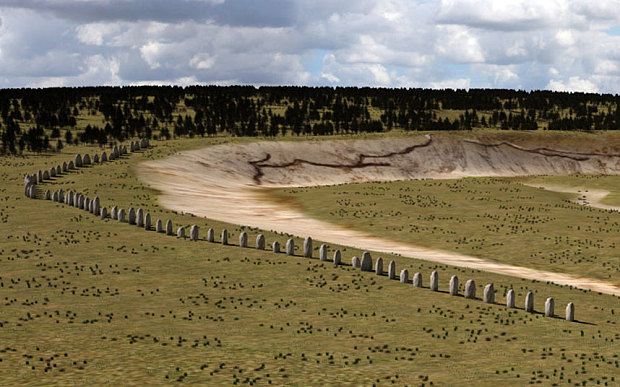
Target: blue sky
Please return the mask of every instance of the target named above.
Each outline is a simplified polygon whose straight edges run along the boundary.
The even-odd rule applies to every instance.
[[[4,0],[0,0],[0,87],[167,84],[225,84],[408,87],[455,88],[487,87],[620,93],[620,0],[579,1],[481,0],[313,0]]]

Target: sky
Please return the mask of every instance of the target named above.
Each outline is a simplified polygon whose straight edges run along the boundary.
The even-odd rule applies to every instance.
[[[573,1],[567,0],[158,0],[0,0],[0,88],[153,84],[180,85],[211,84],[406,87],[441,88],[496,88],[620,93],[620,0]]]

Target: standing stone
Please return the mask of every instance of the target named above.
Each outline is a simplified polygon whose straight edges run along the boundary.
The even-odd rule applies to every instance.
[[[166,231],[166,235],[173,235],[172,221],[171,220],[167,220],[165,229]]]
[[[388,278],[391,279],[395,279],[396,277],[396,273],[395,275],[396,270],[395,263],[393,260],[389,262],[388,269]]]
[[[81,194],[77,193],[75,193],[74,197],[74,201],[73,206],[77,208],[79,208],[79,205]]]
[[[71,195],[72,193],[73,192],[69,191],[65,194],[65,200],[64,202],[69,205],[72,205]]]
[[[43,172],[43,179],[46,180],[50,180],[50,176],[48,171],[46,170],[44,171]]]
[[[107,154],[104,150],[101,155],[101,160],[102,164],[103,162],[107,162],[108,160]]]
[[[55,167],[51,167],[50,170],[49,175],[50,173],[50,177],[56,177],[56,171]]]
[[[213,243],[215,242],[214,236],[214,232],[213,228],[209,228],[207,232],[207,241]]]
[[[308,236],[308,237],[305,238],[303,248],[304,246],[304,257],[309,258],[313,257],[312,256],[312,238]]]
[[[372,261],[371,256],[369,252],[363,252],[361,262],[361,270],[369,272],[372,271]]]
[[[239,246],[243,248],[246,248],[247,246],[247,233],[245,232],[241,232],[239,236]]]
[[[488,303],[494,303],[495,297],[495,293],[493,284],[487,284],[484,289],[483,298],[483,302]]]
[[[375,271],[376,275],[382,275],[383,273],[383,261],[381,257],[378,257],[375,263]]]
[[[158,233],[162,233],[164,232],[163,223],[161,219],[158,219],[156,222],[155,231]]]
[[[90,198],[86,197],[84,201],[84,205],[80,207],[82,209],[88,211],[90,210]]]
[[[228,244],[228,233],[226,229],[223,229],[221,233],[221,244],[226,245]]]
[[[136,215],[136,225],[139,227],[143,227],[144,225],[144,220],[143,222],[144,216],[144,212],[141,208],[137,210]]]
[[[475,281],[470,279],[466,282],[465,287],[464,297],[468,299],[475,299],[476,295],[476,288]]]
[[[150,230],[151,228],[151,218],[150,213],[146,213],[144,219],[144,227],[146,230]]]
[[[459,295],[458,294],[458,277],[455,275],[453,275],[450,280],[450,284],[449,289],[450,295],[455,296]]]
[[[199,227],[196,225],[192,225],[190,229],[190,240],[194,241],[198,241],[199,237]]]
[[[67,170],[71,170],[76,168],[73,161],[69,161],[68,164],[67,168],[69,169]]]
[[[118,213],[118,209],[117,206],[113,206],[111,209],[110,214],[111,219],[116,220],[117,220]]]
[[[421,288],[423,286],[422,283],[422,277],[421,273],[418,272],[414,274],[413,279],[413,286]]]
[[[77,154],[75,158],[75,166],[77,167],[81,167],[82,165],[82,156],[79,154]]]
[[[46,190],[45,193],[45,200],[51,200],[51,194],[50,190]]]
[[[338,249],[334,251],[333,257],[333,261],[334,265],[340,265],[341,263],[341,253]]]
[[[286,254],[289,255],[293,256],[294,254],[294,240],[292,239],[288,239],[286,245]]]
[[[185,238],[185,228],[181,226],[181,227],[178,228],[177,233],[177,237],[180,238]]]
[[[99,163],[99,156],[98,154],[94,154],[93,159],[93,163]]]
[[[42,171],[40,169],[38,172],[37,178],[39,183],[42,183],[43,179],[44,181],[44,176]]]
[[[280,253],[280,245],[278,241],[274,241],[272,245],[272,251],[275,253]]]
[[[97,216],[100,214],[100,201],[99,197],[95,197],[93,201],[93,214]]]
[[[55,202],[58,202],[58,191],[55,191],[52,196],[52,200]]]
[[[117,216],[117,220],[120,222],[125,222],[125,220],[126,214],[125,209],[121,208],[118,212]]]
[[[136,212],[134,208],[133,207],[129,209],[128,216],[128,223],[134,225],[132,224],[136,224]]]
[[[507,294],[506,300],[506,304],[508,308],[515,308],[515,293],[513,289],[510,289]]]
[[[101,208],[101,219],[106,219],[108,215],[107,210],[107,209],[108,208],[105,207]]]
[[[352,267],[357,268],[359,268],[361,266],[361,262],[359,258],[360,257],[355,256],[353,257],[352,258]]]
[[[62,172],[67,172],[68,170],[68,165],[66,161],[62,163]]]
[[[63,203],[64,201],[64,192],[61,188],[59,191],[59,202]]]
[[[409,274],[407,269],[402,269],[400,273],[400,282],[403,283],[407,283],[408,281]]]
[[[430,289],[433,291],[438,291],[438,275],[437,271],[433,271],[430,276]]]
[[[570,301],[567,305],[566,310],[566,320],[571,322],[574,321],[574,312],[575,312],[574,308],[574,304],[571,302]]]
[[[31,185],[30,188],[29,197],[32,199],[36,199],[37,192],[36,189],[36,185]]]
[[[534,312],[534,296],[532,292],[528,292],[525,298],[525,311],[528,312]]]
[[[553,317],[554,315],[554,299],[550,297],[546,299],[545,306],[545,316],[548,317]]]
[[[85,154],[83,157],[82,162],[83,165],[87,165],[91,164],[91,160],[89,154]]]
[[[327,246],[324,244],[322,244],[319,249],[319,259],[322,261],[327,261]]]
[[[60,175],[62,173],[62,169],[60,165],[57,165],[56,168],[56,175]]]
[[[265,248],[265,238],[263,234],[259,234],[256,239],[256,249],[259,250],[264,250]]]

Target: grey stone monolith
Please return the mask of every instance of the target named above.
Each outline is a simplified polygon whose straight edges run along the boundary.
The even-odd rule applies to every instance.
[[[292,239],[288,239],[286,245],[286,254],[289,255],[293,256],[294,254],[294,240]]]
[[[185,238],[185,228],[181,226],[181,227],[178,228],[177,233],[177,237],[180,238]]]
[[[58,191],[54,191],[54,193],[52,195],[52,201],[57,202],[58,202]]]
[[[430,276],[430,289],[433,291],[438,291],[438,275],[437,271],[433,271]]]
[[[94,154],[93,159],[93,163],[99,163],[99,156],[98,154]]]
[[[162,233],[164,232],[163,223],[161,219],[158,219],[156,222],[155,231],[158,233]]]
[[[41,171],[40,169],[37,173],[37,179],[38,183],[42,183],[44,178],[43,175],[42,169]]]
[[[309,236],[305,238],[303,246],[304,252],[304,257],[309,258],[313,257],[312,256],[312,238]]]
[[[101,160],[102,164],[103,162],[107,162],[108,160],[107,154],[104,150],[101,155]]]
[[[45,170],[44,172],[43,170],[43,180],[50,180],[50,176],[49,171]]]
[[[193,241],[198,241],[199,237],[199,227],[196,225],[192,225],[190,229],[190,239]]]
[[[100,215],[100,208],[101,206],[99,197],[95,197],[93,200],[93,211],[92,213],[97,216]]]
[[[407,269],[402,269],[400,273],[400,282],[402,283],[406,283],[408,282],[409,274]]]
[[[32,199],[36,199],[37,191],[37,186],[35,185],[31,185],[29,191],[29,197]]]
[[[487,284],[484,289],[483,298],[483,302],[488,303],[494,303],[495,299],[495,292],[493,284]]]
[[[259,234],[256,239],[256,249],[260,250],[264,250],[265,248],[265,244],[266,244],[264,235],[263,234]]]
[[[527,293],[525,299],[525,311],[528,312],[534,312],[534,296],[532,292],[531,291]]]
[[[465,298],[470,299],[475,299],[476,295],[476,288],[475,281],[470,279],[471,280],[466,281],[464,295]]]
[[[128,223],[131,224],[135,224],[136,222],[136,212],[134,208],[132,206],[129,210],[128,215]]]
[[[57,165],[56,168],[56,174],[57,176],[61,174],[62,173],[62,169],[60,165]]]
[[[56,171],[55,167],[51,167],[49,173],[50,177],[56,177]]]
[[[171,220],[167,220],[165,225],[166,235],[173,235],[173,229],[172,222]]]
[[[352,267],[357,268],[359,268],[361,266],[361,262],[359,258],[360,257],[355,256],[353,257],[352,258]]]
[[[214,232],[213,228],[209,228],[207,232],[207,241],[213,243],[215,242]]]
[[[459,294],[458,289],[459,284],[458,277],[459,276],[453,275],[450,280],[449,287],[449,291],[450,295],[455,296],[456,296]]]
[[[566,320],[571,322],[574,321],[574,315],[575,311],[574,304],[571,302],[570,301],[567,305],[566,310]]]
[[[144,226],[145,230],[150,230],[151,228],[151,217],[150,213],[146,213],[144,217]]]
[[[319,249],[319,259],[322,261],[327,261],[327,246],[324,244],[322,244]]]
[[[141,208],[139,208],[136,212],[136,225],[139,227],[143,227],[144,225],[144,210]]]
[[[121,208],[122,209],[118,210],[117,216],[117,220],[120,222],[125,222],[126,220],[126,213],[125,209]]]
[[[66,161],[62,163],[62,172],[67,172],[68,170],[68,164]]]
[[[375,263],[375,274],[378,275],[382,275],[383,273],[383,259],[380,257],[378,257]]]
[[[228,233],[226,229],[223,229],[221,233],[221,244],[226,245],[228,244]]]
[[[74,196],[74,201],[73,206],[77,208],[79,208],[79,205],[81,194],[80,194],[76,192]]]
[[[82,161],[83,166],[84,165],[88,165],[91,164],[91,159],[89,154],[84,154]]]
[[[363,252],[361,260],[361,265],[360,267],[362,271],[366,271],[369,272],[373,270],[372,260],[371,256],[369,252]]]
[[[413,277],[413,286],[421,288],[423,286],[423,282],[421,273],[417,272],[416,272]]]
[[[75,167],[81,167],[82,165],[82,156],[79,154],[78,153],[75,157],[75,162],[74,160]]]
[[[67,170],[72,170],[76,168],[73,161],[69,161],[67,166]]]
[[[116,158],[119,156],[119,149],[117,145],[114,145],[112,150],[111,157],[112,155],[115,159]]]
[[[246,232],[241,232],[239,236],[239,246],[245,248],[247,247],[247,241],[248,237]]]
[[[48,190],[50,189],[46,190],[44,196],[45,200],[51,200],[51,195],[52,197],[50,190]]]
[[[272,245],[272,251],[275,253],[280,253],[280,245],[278,241],[274,241]]]
[[[388,265],[388,278],[391,279],[396,279],[396,268],[395,263],[392,259]]]
[[[334,251],[333,257],[333,261],[334,265],[340,265],[341,263],[341,253],[338,249]]]
[[[545,316],[548,317],[553,317],[554,315],[554,299],[550,297],[546,299],[545,306]]]
[[[107,208],[106,207],[102,207],[100,213],[101,219],[106,219],[108,216]]]
[[[82,209],[86,211],[90,211],[90,205],[91,201],[90,198],[86,197],[85,197],[84,201],[84,205],[80,207]]]
[[[506,304],[508,308],[515,308],[515,293],[513,289],[510,289],[507,294],[506,299]]]
[[[117,220],[118,214],[118,208],[117,206],[113,206],[110,211],[110,218],[114,220]]]

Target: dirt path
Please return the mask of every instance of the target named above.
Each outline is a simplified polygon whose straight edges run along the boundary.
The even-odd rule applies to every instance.
[[[555,185],[525,184],[524,185],[556,192],[579,194],[579,197],[573,202],[583,205],[607,210],[620,211],[620,206],[614,206],[601,203],[601,202],[610,192],[605,190],[597,189],[578,188],[565,186]]]
[[[350,149],[370,148],[367,143],[355,144],[346,143],[344,148],[330,148],[320,143],[320,151],[299,143],[284,144],[279,142],[270,142],[241,145],[225,145],[181,153],[166,159],[143,163],[138,166],[138,174],[143,181],[161,191],[160,202],[165,207],[221,221],[301,236],[311,236],[316,240],[382,253],[397,254],[402,256],[529,279],[556,283],[609,294],[620,295],[620,285],[605,281],[487,261],[478,258],[383,238],[311,218],[283,203],[276,203],[265,200],[265,188],[306,186],[310,185],[375,180],[397,180],[416,177],[410,170],[398,169],[393,165],[383,166],[372,165],[362,168],[343,170],[328,167],[333,174],[325,175],[325,169],[311,163],[288,163],[286,173],[279,169],[270,170],[271,176],[261,176],[262,184],[258,186],[256,180],[256,169],[249,161],[265,159],[265,154],[275,155],[275,162],[281,162],[285,151],[291,154],[290,158],[303,153],[305,159],[316,158],[314,164],[325,163],[327,159],[346,163],[357,159],[352,156],[345,160]],[[462,171],[450,171],[445,169],[433,169],[429,174],[433,177],[459,177],[467,174]],[[385,141],[378,144],[378,148],[394,149],[394,144],[385,145]],[[436,152],[429,146],[418,151]],[[399,147],[405,146],[402,140],[395,140]],[[480,176],[480,166],[474,175]],[[427,139],[418,139],[418,145]]]

